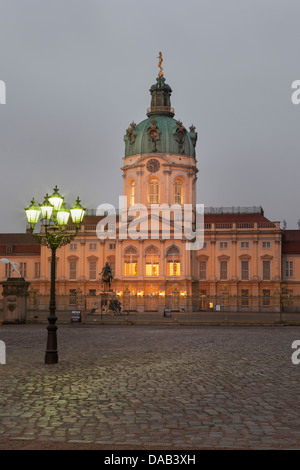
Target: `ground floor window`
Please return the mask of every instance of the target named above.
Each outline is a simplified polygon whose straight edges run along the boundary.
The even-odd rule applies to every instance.
[[[263,306],[270,306],[270,290],[263,290]]]
[[[246,289],[242,289],[241,292],[241,305],[244,306],[249,306],[249,290]]]

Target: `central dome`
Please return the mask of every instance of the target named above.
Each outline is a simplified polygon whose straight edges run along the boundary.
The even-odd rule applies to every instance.
[[[156,84],[150,88],[151,98],[151,105],[147,112],[148,118],[137,125],[133,122],[127,130],[124,137],[125,143],[125,157],[141,154],[157,153],[178,154],[195,157],[195,149],[197,138],[197,134],[194,126],[189,127],[190,131],[186,130],[181,121],[174,119],[174,110],[171,106],[170,98],[172,91],[169,85],[166,84],[163,75],[156,78]]]

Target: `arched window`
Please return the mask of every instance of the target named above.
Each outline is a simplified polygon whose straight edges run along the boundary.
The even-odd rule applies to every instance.
[[[180,204],[180,206],[183,202],[183,186],[182,181],[180,178],[176,178],[174,182],[174,203],[176,204]]]
[[[171,246],[167,252],[167,275],[170,276],[179,276],[180,274],[180,254],[179,249],[175,246]]]
[[[158,276],[159,274],[159,253],[157,248],[153,247],[149,247],[146,252],[146,276]]]
[[[137,276],[138,272],[138,255],[137,250],[133,247],[128,247],[125,252],[124,258],[125,270],[125,276]]]
[[[133,180],[130,184],[130,206],[134,205],[135,203],[135,189],[136,189],[135,185],[135,181]]]
[[[159,181],[155,178],[153,178],[149,181],[148,186],[148,199],[150,204],[158,204],[159,202]]]

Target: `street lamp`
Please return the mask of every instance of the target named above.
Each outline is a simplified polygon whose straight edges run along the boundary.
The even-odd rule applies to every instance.
[[[51,249],[52,253],[51,260],[51,277],[50,300],[48,322],[47,331],[48,329],[47,347],[45,357],[45,364],[53,364],[58,362],[56,323],[57,318],[55,313],[56,309],[55,288],[56,254],[56,250],[61,247],[70,243],[76,236],[84,215],[85,209],[81,205],[78,197],[75,204],[70,210],[66,208],[64,199],[59,193],[57,186],[51,196],[46,195],[43,203],[38,206],[36,202],[33,198],[29,207],[25,209],[28,222],[30,225],[30,230],[33,236],[41,245],[46,246]],[[75,233],[66,233],[68,230],[68,222],[70,215],[74,226]],[[40,216],[41,215],[42,228],[40,233],[33,233]]]

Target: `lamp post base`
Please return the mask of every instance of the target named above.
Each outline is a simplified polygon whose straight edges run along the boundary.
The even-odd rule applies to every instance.
[[[57,351],[48,351],[47,349],[45,356],[45,364],[54,364],[58,363],[58,355]]]
[[[56,335],[57,327],[54,323],[50,323],[47,328],[48,332],[47,347],[45,357],[45,364],[53,364],[58,363],[57,339],[57,333]],[[49,316],[48,320],[52,322],[56,321],[56,317]]]

